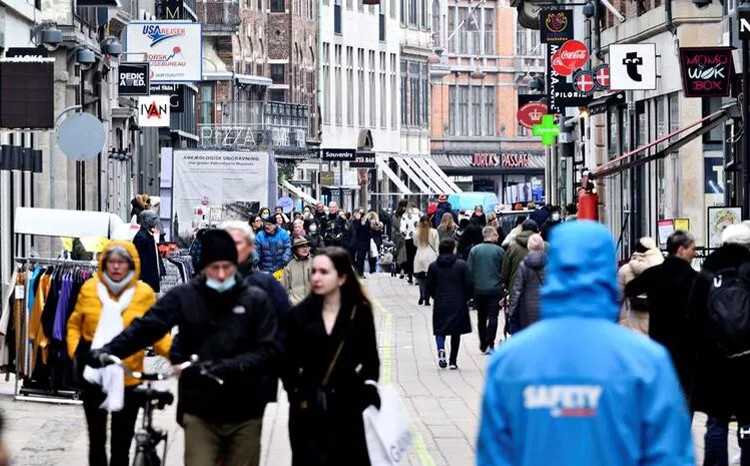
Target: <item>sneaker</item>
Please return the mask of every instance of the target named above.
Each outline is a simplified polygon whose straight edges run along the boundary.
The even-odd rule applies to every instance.
[[[452,370],[457,370],[458,368],[456,363],[452,363],[451,365],[450,363],[449,369]]]
[[[493,354],[494,352],[494,347],[495,346],[492,345],[488,346],[484,354],[489,355]]]
[[[419,298],[418,305],[422,305],[424,301],[424,299],[423,298]]]
[[[424,305],[427,306],[431,306],[431,303],[428,298],[426,301],[425,299]]]
[[[438,349],[438,355],[439,361],[438,363],[440,368],[444,369],[447,367],[447,363],[444,349],[440,349],[439,351]]]
[[[485,354],[487,353],[487,349],[488,349],[487,345],[483,344],[481,344],[479,345],[480,353]]]

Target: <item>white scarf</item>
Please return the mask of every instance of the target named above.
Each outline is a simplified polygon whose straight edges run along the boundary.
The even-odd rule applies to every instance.
[[[91,349],[100,349],[123,331],[122,313],[129,305],[134,295],[136,286],[129,288],[122,293],[118,301],[113,300],[109,295],[108,289],[103,283],[99,282],[97,288],[98,296],[102,304],[102,310],[92,343]],[[85,367],[83,376],[90,383],[102,386],[103,392],[107,395],[100,407],[110,412],[120,411],[124,404],[124,369],[118,365],[110,365],[99,369],[95,369],[89,366]]]

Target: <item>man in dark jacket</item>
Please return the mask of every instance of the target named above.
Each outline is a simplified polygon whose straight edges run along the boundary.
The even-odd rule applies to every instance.
[[[452,209],[452,205],[447,201],[447,197],[445,194],[441,194],[438,198],[438,204],[437,209],[433,218],[433,225],[436,229],[442,220],[443,215],[446,213],[450,213],[453,217],[455,223],[459,224],[458,214]]]
[[[529,219],[534,220],[538,226],[543,226],[547,221],[550,217],[552,213],[552,207],[548,204],[546,204],[535,210],[529,215]]]
[[[274,216],[269,216],[264,219],[264,230],[259,233],[256,238],[260,269],[265,272],[272,273],[283,269],[290,260],[292,255],[291,248],[291,239],[288,232],[276,224]]]
[[[324,218],[323,231],[324,240],[326,246],[335,246],[350,247],[349,241],[351,240],[349,229],[349,225],[346,219],[340,215],[337,203],[335,202],[329,202],[329,214]]]
[[[506,291],[512,290],[515,277],[521,262],[525,258],[528,253],[528,240],[531,235],[539,232],[538,224],[533,220],[530,219],[523,222],[521,231],[510,243],[506,251],[502,267],[502,282]]]
[[[672,233],[667,241],[668,256],[662,264],[649,268],[626,285],[624,292],[626,297],[632,298],[646,293],[649,311],[649,336],[666,347],[671,356],[686,397],[690,396],[695,367],[694,342],[690,330],[688,314],[688,299],[697,273],[690,264],[695,255],[695,241],[689,233],[679,230]]]
[[[562,223],[561,210],[559,206],[553,206],[550,211],[550,215],[546,222],[542,226],[541,231],[541,235],[544,240],[547,241],[549,240],[549,232],[556,226]]]
[[[487,226],[482,229],[484,242],[471,249],[467,263],[473,279],[475,304],[477,311],[477,322],[480,345],[480,352],[489,354],[493,351],[498,324],[499,304],[502,297],[501,270],[505,252],[497,243],[498,235],[495,227]]]
[[[138,252],[141,262],[141,280],[146,283],[157,293],[160,291],[160,277],[166,273],[161,257],[158,255],[155,238],[159,238],[160,222],[157,214],[151,210],[145,210],[140,213],[139,219],[141,227],[134,237],[133,242]]]
[[[365,278],[364,269],[365,259],[370,249],[371,229],[370,223],[362,210],[359,209],[354,212],[350,226],[351,236],[351,243],[350,250],[354,259],[356,271],[360,277]]]
[[[461,258],[467,261],[471,250],[475,246],[483,242],[482,227],[478,218],[476,217],[472,217],[469,222],[469,224],[460,236],[458,243],[458,253]]]
[[[718,347],[716,337],[712,335],[708,304],[712,283],[719,273],[726,270],[739,271],[740,266],[750,264],[750,228],[743,224],[727,226],[722,233],[722,246],[709,255],[703,265],[703,269],[696,279],[690,298],[690,316],[697,346],[696,371],[691,400],[693,409],[707,414],[705,441],[705,465],[729,465],[727,444],[728,436],[728,425],[732,416],[736,416],[738,421],[738,444],[742,451],[740,464],[745,465],[750,464],[750,400],[747,395],[747,388],[750,384],[750,355],[727,357]]]
[[[226,445],[225,460],[227,464],[259,465],[262,418],[267,400],[264,394],[263,377],[269,374],[277,364],[280,350],[277,339],[277,320],[275,311],[267,293],[237,278],[237,249],[231,236],[223,230],[210,230],[204,236],[199,263],[202,273],[188,283],[175,287],[156,303],[143,318],[137,319],[118,336],[100,350],[92,352],[91,362],[101,361],[101,352],[124,358],[153,343],[176,325],[179,329],[180,351],[170,354],[171,362],[176,366],[196,354],[211,375],[222,379],[222,384],[204,374],[197,368],[188,368],[181,373],[179,383],[178,420],[185,428],[185,446],[184,463],[188,466],[216,465],[220,454]]]

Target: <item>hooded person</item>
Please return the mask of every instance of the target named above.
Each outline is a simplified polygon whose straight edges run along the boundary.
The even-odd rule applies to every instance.
[[[196,355],[205,368],[191,367],[180,372],[178,390],[178,421],[185,429],[184,464],[188,466],[216,465],[221,454],[227,464],[259,465],[262,418],[267,401],[267,378],[276,374],[279,366],[280,347],[277,337],[277,315],[271,300],[266,292],[242,279],[237,273],[238,254],[235,242],[230,234],[222,230],[209,230],[203,235],[199,264],[200,273],[189,282],[172,288],[142,318],[137,319],[118,336],[100,350],[91,351],[89,363],[101,364],[103,353],[124,358],[145,348],[176,326],[179,332],[174,345],[180,350],[171,352],[170,359],[174,367]],[[219,383],[205,373],[224,381]]]
[[[442,218],[445,213],[450,213],[453,217],[455,223],[459,224],[459,218],[457,212],[453,209],[451,204],[448,200],[448,195],[442,194],[438,196],[438,201],[436,210],[433,216],[433,225],[436,229],[441,222]]]
[[[521,230],[511,242],[507,248],[502,267],[502,282],[506,291],[512,290],[513,285],[517,271],[521,263],[528,253],[528,241],[532,234],[539,233],[539,226],[534,220],[528,219],[523,222]]]
[[[129,453],[137,416],[140,405],[133,390],[140,384],[139,380],[124,374],[124,370],[118,366],[96,369],[84,365],[90,350],[101,348],[137,319],[143,317],[157,299],[151,287],[140,280],[140,260],[134,245],[126,241],[111,241],[100,254],[99,264],[96,274],[82,285],[73,311],[67,322],[66,340],[68,356],[74,361],[75,375],[79,382],[88,429],[89,441],[89,464],[129,465]],[[144,351],[139,351],[123,361],[131,371],[143,371]],[[171,343],[170,335],[166,331],[154,345],[157,353],[168,357]],[[106,450],[108,412],[112,413],[111,430],[111,462],[107,463]]]
[[[160,232],[160,220],[158,216],[154,211],[149,210],[145,210],[139,216],[140,224],[140,228],[133,239],[134,244],[141,261],[141,280],[151,286],[155,293],[159,293],[160,289],[160,280],[161,276],[165,275],[165,269],[161,258],[158,253],[157,244]]]
[[[312,261],[310,253],[310,244],[308,240],[304,238],[295,238],[292,245],[293,259],[285,266],[282,282],[283,286],[287,292],[291,301],[292,305],[296,305],[306,298],[309,294],[311,289],[311,275]]]
[[[571,465],[582,466],[695,465],[690,418],[670,357],[662,346],[617,325],[619,295],[616,279],[615,245],[610,232],[602,225],[587,220],[562,224],[552,232],[545,281],[541,294],[541,320],[503,344],[491,358],[487,371],[477,447],[477,464],[482,466],[531,465]]]
[[[140,214],[145,210],[150,210],[151,206],[150,207],[149,196],[146,194],[136,194],[131,201],[131,207],[130,218],[135,217],[138,223],[140,223]]]
[[[256,237],[256,244],[259,260],[260,269],[265,272],[273,273],[284,268],[291,258],[291,241],[289,233],[284,229],[278,226],[274,216],[267,216],[264,220],[264,229]]]
[[[534,234],[529,237],[528,244],[528,254],[521,262],[516,274],[510,294],[510,314],[514,331],[521,330],[538,321],[540,317],[540,290],[543,282],[547,257],[545,251],[545,243],[540,234]]]
[[[648,237],[643,237],[638,242],[629,262],[620,267],[618,271],[618,283],[620,287],[621,297],[624,292],[626,285],[649,268],[663,263],[664,257],[653,239]],[[635,298],[624,298],[620,319],[621,324],[644,335],[648,335],[648,305],[647,296],[645,293]]]

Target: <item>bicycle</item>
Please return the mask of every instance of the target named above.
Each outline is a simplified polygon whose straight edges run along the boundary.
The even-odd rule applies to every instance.
[[[134,393],[139,405],[143,408],[143,414],[141,428],[137,430],[134,435],[136,442],[136,451],[131,466],[160,466],[166,462],[166,457],[168,441],[168,435],[167,431],[153,426],[153,415],[155,410],[163,410],[174,402],[174,396],[170,391],[153,388],[151,383],[155,381],[162,381],[175,377],[175,372],[149,374],[137,371],[133,371],[126,367],[121,359],[115,356],[103,353],[100,357],[103,365],[115,364],[123,368],[126,373],[132,377],[147,382],[145,386],[139,386],[134,389]],[[195,365],[200,370],[200,374],[209,377],[220,385],[224,384],[223,380],[208,372],[208,362],[199,363],[198,355],[192,355],[189,360],[177,366],[181,372]],[[157,451],[158,445],[164,441],[163,453],[161,458]]]

